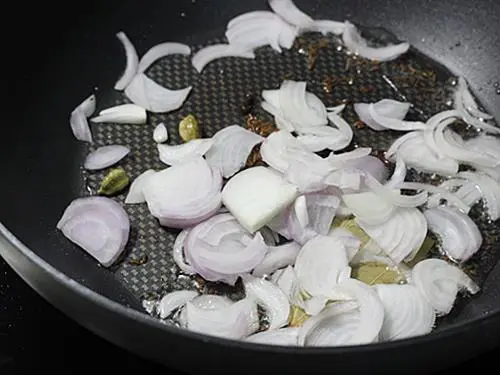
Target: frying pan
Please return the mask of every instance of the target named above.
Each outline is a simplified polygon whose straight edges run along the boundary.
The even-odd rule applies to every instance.
[[[73,138],[68,123],[68,114],[87,94],[96,88],[99,104],[110,106],[118,100],[111,88],[123,69],[123,52],[114,35],[122,29],[134,42],[140,54],[159,42],[174,41],[200,46],[221,37],[228,20],[242,12],[267,8],[264,0],[105,1],[87,1],[80,4],[43,2],[43,6],[30,5],[29,12],[22,8],[22,23],[16,31],[8,30],[5,47],[8,52],[7,91],[11,99],[10,107],[3,110],[15,116],[3,125],[0,244],[0,254],[25,281],[46,299],[83,326],[112,342],[142,356],[186,372],[257,373],[264,371],[281,371],[285,373],[313,373],[326,370],[347,374],[368,373],[422,373],[453,365],[494,347],[500,340],[500,265],[495,254],[499,249],[494,246],[490,249],[489,265],[480,295],[466,301],[434,332],[426,336],[392,342],[352,347],[326,348],[287,348],[252,345],[204,336],[169,326],[147,315],[141,307],[140,297],[150,283],[161,283],[161,272],[171,282],[172,262],[167,258],[172,234],[162,234],[158,243],[140,243],[141,214],[135,212],[134,231],[129,252],[147,251],[153,265],[145,271],[128,266],[106,269],[62,238],[54,227],[70,200],[84,194],[87,185],[95,176],[82,177],[81,163],[89,149]],[[381,0],[373,1],[349,0],[297,0],[296,4],[311,15],[340,20],[348,19],[361,25],[381,27],[410,42],[415,49],[443,65],[455,75],[464,75],[482,104],[496,119],[500,119],[500,97],[495,83],[500,79],[500,32],[500,3],[494,0],[412,1]],[[150,138],[131,130],[121,130],[111,127],[98,132],[98,143],[112,137],[136,144],[136,157],[125,166],[133,169],[133,161],[142,167],[152,162],[154,152],[147,151]],[[219,106],[221,123],[226,120],[225,92],[207,99],[212,106]],[[243,87],[231,75],[230,65],[224,65],[226,82],[234,91]],[[186,77],[177,69],[164,76],[180,86]],[[177,121],[184,113],[176,113],[166,119],[168,124]],[[268,78],[259,76],[244,82],[263,81]],[[199,104],[192,104],[194,109],[203,110],[202,97]],[[207,132],[212,133],[218,129],[208,127]]]

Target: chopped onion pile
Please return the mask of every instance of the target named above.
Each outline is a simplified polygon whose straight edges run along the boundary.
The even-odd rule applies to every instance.
[[[306,81],[284,80],[278,89],[262,89],[262,108],[273,116],[278,129],[265,138],[237,124],[227,126],[209,138],[196,137],[182,144],[167,144],[169,133],[163,122],[152,131],[160,161],[169,166],[161,170],[149,169],[139,174],[130,185],[124,204],[143,204],[162,227],[180,229],[172,249],[172,258],[182,273],[234,287],[240,280],[245,294],[240,300],[189,290],[174,291],[143,306],[163,319],[172,319],[182,327],[199,333],[260,344],[290,346],[334,346],[367,344],[425,335],[433,330],[436,318],[450,313],[461,289],[475,295],[480,289],[454,262],[464,263],[480,250],[484,240],[477,225],[468,215],[473,205],[482,201],[491,220],[500,219],[500,139],[494,135],[500,130],[491,123],[492,117],[479,108],[461,76],[454,95],[455,109],[438,112],[424,122],[406,120],[412,103],[389,99],[352,105],[355,113],[371,130],[406,132],[385,152],[385,159],[394,164],[393,174],[372,148],[353,145],[354,131],[342,114],[347,105],[327,107],[316,94],[308,91]],[[313,19],[289,0],[269,0],[270,11],[254,11],[238,15],[226,25],[227,44],[212,45],[197,51],[190,60],[199,73],[212,61],[225,57],[255,58],[257,48],[269,46],[278,52],[291,48],[297,36],[307,32],[340,34],[349,52],[376,61],[390,61],[409,51],[408,42],[372,48],[352,23]],[[145,74],[154,63],[173,54],[191,56],[191,47],[170,41],[153,46],[139,59],[134,46],[123,31],[116,35],[125,50],[126,68],[114,87],[133,102],[101,110],[92,123],[146,124],[148,112],[167,113],[181,108],[193,88],[174,90],[163,87]],[[126,211],[117,201],[99,196],[73,199],[56,225],[64,236],[108,268],[123,254],[129,238],[130,224]],[[106,145],[88,154],[83,165],[86,170],[102,170],[119,162],[131,152],[128,146]],[[87,119],[96,111],[96,98],[92,94],[71,112],[70,123],[75,139],[93,143]],[[407,180],[409,168],[446,177],[440,186]],[[430,234],[437,236],[439,249],[451,262],[433,258],[421,260]],[[483,131],[475,137],[465,140],[453,128],[459,120]],[[248,161],[259,150],[263,163],[252,167]],[[360,276],[362,267],[378,272],[369,280]],[[265,330],[261,323],[258,308],[265,316]],[[390,282],[385,272],[399,276]]]

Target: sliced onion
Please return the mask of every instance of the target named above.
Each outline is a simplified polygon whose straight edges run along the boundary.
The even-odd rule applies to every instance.
[[[370,225],[366,224],[361,220],[357,220],[358,225],[377,243],[384,252],[392,258],[397,265],[404,260],[411,261],[422,245],[427,235],[427,221],[421,211],[415,208],[400,208],[394,212],[387,221],[376,225]]]
[[[401,55],[407,52],[410,47],[409,43],[403,43],[381,47],[369,47],[367,42],[361,35],[355,26],[350,21],[345,21],[345,28],[343,34],[343,41],[346,47],[352,52],[364,58],[377,61],[388,61],[396,59]]]
[[[300,128],[299,133],[300,134],[297,138],[307,149],[313,152],[318,152],[327,149],[335,151],[343,149],[349,145],[352,139],[350,140],[341,132],[329,126],[317,126],[319,127]]]
[[[282,329],[270,331],[265,331],[254,334],[246,338],[246,341],[261,344],[271,345],[288,346],[298,346],[298,338],[299,328],[282,328]]]
[[[394,172],[390,180],[384,185],[388,187],[394,188],[400,184],[404,183],[407,173],[406,163],[404,161],[401,156],[397,156],[396,159],[396,164]]]
[[[345,29],[345,23],[331,20],[315,20],[311,23],[301,27],[300,32],[319,32],[325,35],[331,33],[337,35],[342,35]]]
[[[474,203],[478,200],[477,197],[482,198],[486,205],[490,218],[495,221],[500,217],[500,184],[492,178],[487,175],[481,173],[467,172],[461,172],[456,176],[466,179],[474,184],[476,189],[472,202]],[[460,190],[456,193],[461,199]]]
[[[96,106],[96,98],[94,94],[92,94],[83,101],[71,112],[70,119],[70,125],[73,133],[76,139],[86,142],[93,143],[92,136],[87,119],[89,117],[95,112]]]
[[[384,99],[375,103],[358,103],[354,104],[354,108],[360,119],[364,123],[373,130],[380,131],[388,129],[402,131],[419,130],[427,128],[425,124],[421,122],[404,121],[410,107],[411,107],[410,103],[405,103],[390,99]]]
[[[348,230],[344,228],[338,227],[332,227],[328,233],[328,236],[334,237],[340,240],[345,247],[347,252],[349,263],[355,257],[359,250],[361,245],[361,240]]]
[[[269,4],[273,11],[286,21],[291,24],[300,28],[305,27],[309,25],[313,22],[313,19],[296,7],[292,0],[269,0]]]
[[[301,247],[297,242],[291,242],[286,244],[277,246],[270,246],[268,251],[264,258],[260,264],[256,266],[252,273],[255,277],[261,277],[265,275],[269,275],[277,270],[294,264]]]
[[[175,310],[183,306],[188,302],[196,298],[199,294],[198,292],[189,290],[182,290],[180,291],[176,291],[169,293],[162,297],[159,303],[158,307],[161,319],[165,319]]]
[[[204,48],[199,51],[193,55],[192,60],[192,64],[200,74],[207,64],[215,60],[228,57],[235,57],[251,59],[255,59],[255,54],[251,51],[245,50],[238,46],[227,44],[216,44]]]
[[[160,160],[167,165],[175,165],[181,163],[187,159],[195,157],[200,157],[206,154],[213,145],[214,144],[214,140],[210,138],[205,138],[201,139],[194,139],[185,143],[177,145],[158,144],[157,146]]]
[[[343,281],[344,276],[350,277],[350,270],[345,246],[337,238],[324,236],[317,236],[304,245],[298,255],[294,267],[301,286],[308,293],[313,296],[323,296],[328,297],[332,295],[333,289],[337,284]]]
[[[267,168],[263,167],[254,167],[245,170],[239,173],[230,179],[225,186],[222,193],[222,199],[224,204],[237,219],[240,224],[250,232],[253,233],[265,226],[278,214],[293,202],[298,195],[298,192],[296,187],[286,182],[281,176]]]
[[[477,137],[470,139],[465,142],[465,146],[468,150],[478,152],[487,155],[496,160],[500,160],[500,139],[497,137],[482,134]],[[483,167],[479,165],[475,165],[472,163],[475,168],[487,174],[497,181],[500,181],[500,165],[496,167],[492,168]]]
[[[344,148],[348,146],[352,141],[354,134],[352,128],[339,114],[345,107],[345,104],[344,107],[340,106],[328,113],[328,120],[336,126],[340,132],[344,135],[345,139]]]
[[[294,288],[297,283],[298,283],[298,279],[295,271],[292,266],[288,266],[280,272],[278,271],[273,274],[272,280],[283,292],[287,297],[288,295],[289,300],[292,300]]]
[[[281,328],[287,324],[290,311],[290,305],[287,296],[275,285],[267,280],[256,278],[249,275],[242,277],[247,298],[253,299],[266,310],[267,315],[269,319],[269,330]]]
[[[259,233],[263,236],[265,243],[269,246],[276,246],[280,241],[280,239],[278,233],[275,233],[272,229],[267,226],[266,226],[259,230]],[[226,210],[225,212],[219,212],[222,213],[227,213],[230,211]]]
[[[138,56],[135,47],[124,32],[117,32],[116,36],[122,44],[125,51],[126,57],[126,67],[122,75],[119,80],[115,83],[114,89],[120,91],[124,90],[129,84],[137,73],[137,70],[139,62]]]
[[[255,146],[265,139],[259,135],[249,131],[238,125],[232,125],[221,130],[212,137],[213,143],[209,150],[206,153],[206,159],[213,168],[220,170],[223,177],[228,178],[232,176],[242,168],[243,168],[250,153]]]
[[[441,247],[445,254],[456,261],[466,261],[479,250],[483,241],[482,236],[477,226],[468,215],[449,207],[443,206],[425,210],[424,214],[431,231],[438,235],[441,240]]]
[[[212,216],[221,206],[221,191],[222,179],[219,173],[213,171],[205,160],[200,157],[196,157],[182,162],[162,171],[156,173],[149,178],[143,189],[148,207],[152,215],[159,219],[161,225],[174,228],[186,228],[197,224]]]
[[[109,145],[107,146],[103,146],[98,148],[94,151],[88,154],[84,162],[84,168],[88,170],[98,170],[103,169],[115,164],[129,154],[130,150],[128,147],[120,145]]]
[[[127,214],[120,204],[109,198],[101,197],[86,197],[73,200],[65,210],[56,227],[64,234],[64,236],[84,250],[101,264],[106,267],[111,266],[118,258],[124,250],[129,238],[130,226],[130,222]]]
[[[344,167],[345,163],[357,160],[363,158],[367,156],[372,152],[372,148],[364,148],[360,147],[352,151],[346,152],[339,154],[330,154],[325,160],[329,162],[332,165],[336,167]]]
[[[184,248],[187,260],[200,276],[210,281],[222,281],[234,285],[240,274],[249,272],[262,262],[268,249],[260,233],[252,237],[236,220],[231,214],[219,214],[193,228],[190,232]]]
[[[453,176],[458,172],[459,164],[454,158],[445,157],[441,157],[434,152],[427,144],[424,136],[424,132],[420,131],[414,131],[406,134],[395,141],[386,153],[386,158],[394,163],[397,156],[401,157],[408,167],[414,168],[422,172],[435,173],[447,176]]]
[[[186,304],[185,309],[186,328],[192,331],[208,335],[233,339],[243,339],[256,331],[259,325],[258,318],[257,306],[253,300],[245,299],[232,303],[228,306],[217,308],[208,308],[204,305],[200,305],[197,301],[198,297]]]
[[[147,119],[147,115],[145,109],[137,105],[133,104],[123,104],[103,110],[99,113],[99,116],[92,118],[91,121],[95,123],[100,123],[109,122],[113,123],[136,124],[145,124]]]
[[[153,113],[164,113],[173,111],[178,109],[182,106],[192,89],[191,86],[178,90],[174,90],[168,89],[160,85],[148,77],[143,72],[135,76],[125,90],[126,96],[134,103]]]
[[[374,286],[384,307],[384,320],[380,334],[380,341],[389,341],[419,336],[430,333],[434,327],[436,316],[435,312],[432,306],[419,291],[414,285],[386,285],[380,284]]]
[[[172,255],[173,253],[173,258],[175,262],[182,272],[188,275],[192,275],[196,273],[195,269],[191,265],[187,264],[184,258],[184,248],[187,237],[189,233],[189,230],[182,230],[177,236],[173,246]]]
[[[412,282],[434,308],[438,316],[447,315],[453,307],[455,300],[460,289],[464,288],[474,295],[479,291],[479,287],[460,269],[440,259],[426,259],[416,264],[412,271]]]
[[[382,199],[376,194],[372,192],[360,192],[362,193],[346,194],[343,195],[343,202],[352,212],[358,219],[368,225],[377,225],[385,222],[392,216],[395,209],[394,205]]]
[[[153,134],[153,138],[156,143],[163,143],[167,141],[168,139],[168,131],[164,123],[159,123],[155,128]]]
[[[327,111],[330,113],[332,112],[338,115],[346,108],[346,104],[342,104],[337,106],[331,107],[327,107]]]
[[[144,172],[134,179],[130,186],[129,191],[125,200],[125,204],[137,204],[145,202],[145,198],[143,193],[143,189],[149,178],[157,172],[153,169],[149,169]]]
[[[185,55],[190,55],[191,51],[190,47],[184,44],[178,43],[167,42],[158,44],[149,49],[141,58],[138,64],[138,68],[137,73],[144,73],[152,64],[158,60],[167,56],[176,54]]]
[[[292,156],[295,158],[288,161],[289,166],[284,175],[285,179],[296,186],[301,193],[311,193],[321,191],[327,188],[329,176],[335,168],[325,160],[320,158],[316,159],[316,155],[299,154]]]

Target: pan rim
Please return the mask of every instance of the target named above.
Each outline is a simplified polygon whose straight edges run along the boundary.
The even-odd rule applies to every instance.
[[[48,263],[28,247],[0,222],[0,256],[3,252],[16,251],[45,272],[57,282],[69,289],[77,295],[113,313],[117,313],[129,319],[133,319],[154,329],[158,329],[171,335],[179,335],[185,338],[205,342],[209,344],[236,348],[248,351],[263,351],[281,354],[290,354],[304,356],[310,356],[333,355],[348,352],[355,353],[384,351],[444,340],[476,327],[487,324],[492,321],[500,318],[500,309],[492,311],[482,316],[477,316],[466,322],[453,324],[439,331],[434,331],[426,335],[410,338],[392,341],[369,344],[333,347],[308,347],[282,346],[252,343],[241,340],[235,340],[206,335],[162,323],[157,319],[149,315],[145,312],[141,312],[114,301],[100,294],[71,278]],[[2,256],[9,265],[13,268],[7,259]],[[11,249],[5,249],[5,245],[10,246]],[[49,302],[52,306],[59,308],[50,302]]]

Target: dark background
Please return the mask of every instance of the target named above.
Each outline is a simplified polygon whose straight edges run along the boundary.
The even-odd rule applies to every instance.
[[[91,333],[71,320],[47,303],[19,278],[0,257],[0,371],[1,375],[16,374],[23,374],[30,370],[45,371],[56,373],[72,373],[77,370],[86,371],[94,371],[102,367],[101,362],[111,364],[116,373],[139,370],[149,373],[179,375],[183,374],[146,361],[107,342]],[[461,371],[475,371],[490,365],[496,368],[500,354],[500,348],[456,367],[437,373],[441,375],[452,373],[457,374]]]

